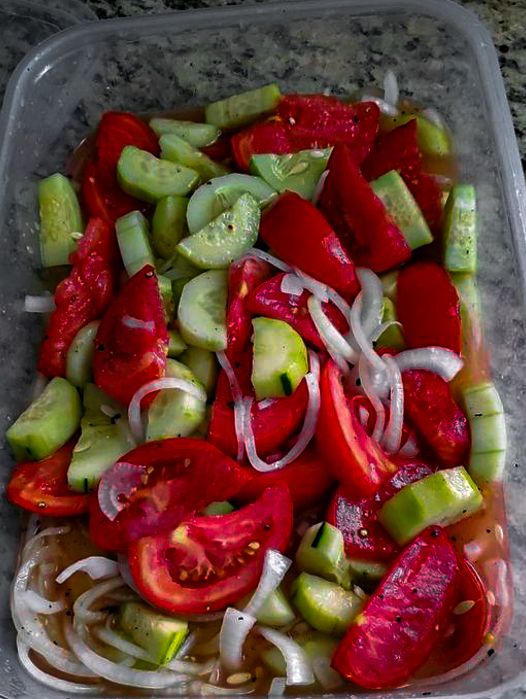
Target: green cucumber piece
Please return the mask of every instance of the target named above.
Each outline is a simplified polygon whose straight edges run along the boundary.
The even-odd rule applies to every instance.
[[[39,397],[34,401],[28,407],[9,428],[6,433],[6,438],[17,461],[38,460],[48,457],[66,443],[75,433],[79,427],[81,415],[81,406],[80,399],[77,389],[65,379],[60,377],[55,377],[48,383]]]
[[[191,192],[199,182],[199,176],[196,171],[168,161],[159,159],[150,153],[132,146],[125,146],[122,152],[117,165],[117,175],[119,183],[123,190],[141,200],[154,203],[167,196],[175,195],[184,196]]]
[[[490,482],[501,481],[503,475],[506,463],[506,450],[480,453],[472,451],[469,456],[468,467],[470,474],[476,483],[480,485]]]
[[[298,153],[278,155],[274,154],[262,154],[252,156],[250,168],[252,173],[261,177],[277,191],[281,193],[287,190],[294,191],[304,198],[311,200],[319,180],[326,167],[332,148],[299,151]]]
[[[172,660],[184,641],[188,633],[188,622],[164,615],[145,604],[134,602],[126,602],[120,606],[118,620],[121,628],[132,638],[134,642],[146,651],[151,657],[153,662],[158,665],[164,665]]]
[[[75,386],[83,388],[91,379],[92,371],[92,361],[95,348],[95,338],[101,321],[92,321],[80,329],[75,336],[68,350],[66,358],[66,379]]]
[[[187,282],[183,288],[178,308],[178,319],[180,332],[183,339],[187,344],[213,351],[225,350],[227,346],[226,312],[227,298],[227,272],[223,270],[212,270],[203,273]]]
[[[377,340],[376,347],[387,347],[399,350],[405,349],[405,342],[401,327],[393,324],[388,327]],[[395,321],[397,320],[396,306],[391,299],[386,296],[384,299],[384,304],[382,318],[382,322]]]
[[[504,411],[503,405],[498,392],[493,383],[487,382],[465,388],[463,392],[463,401],[469,421],[495,415],[502,415]]]
[[[383,291],[384,296],[388,298],[396,304],[397,285],[399,270],[394,270],[379,276],[382,283]]]
[[[314,574],[337,583],[346,589],[350,589],[350,582],[349,569],[345,554],[343,535],[337,528],[326,522],[321,522],[310,527],[305,533],[297,550],[295,560],[299,570]]]
[[[226,501],[219,501],[217,502],[212,502],[204,509],[202,513],[204,516],[217,515],[222,515],[231,513],[234,509],[230,502]]]
[[[212,180],[198,188],[190,199],[187,211],[187,221],[190,234],[196,233],[226,210],[233,206],[242,194],[248,193],[252,195],[261,209],[276,197],[276,191],[272,188],[261,178],[243,174],[230,174]]]
[[[164,269],[163,274],[165,276],[173,281],[181,279],[190,279],[196,276],[202,272],[202,270],[191,263],[187,259],[176,252],[170,261],[170,265],[168,269]]]
[[[174,358],[180,355],[188,348],[177,330],[171,329],[168,332],[169,341],[167,357]]]
[[[388,568],[385,563],[373,561],[356,559],[353,558],[348,560],[350,574],[353,582],[361,587],[366,591],[370,591],[374,589],[387,572]]]
[[[159,256],[165,259],[169,259],[175,254],[175,250],[177,245],[186,232],[186,213],[189,200],[184,197],[172,195],[158,200],[152,220],[152,224],[151,239],[154,250]]]
[[[444,242],[443,255],[444,265],[450,272],[475,273],[477,268],[476,203],[476,195],[475,188],[471,185],[461,184],[453,187],[448,197],[444,212],[444,219],[443,236]]]
[[[188,259],[193,264],[204,269],[224,269],[250,249],[257,240],[260,220],[260,210],[256,201],[250,194],[246,193],[239,197],[232,207],[222,213],[198,232],[182,240],[177,246],[177,252]]]
[[[293,393],[309,370],[307,350],[302,337],[289,325],[284,321],[260,317],[252,320],[254,331],[252,381],[257,400],[267,398],[287,396]]]
[[[286,597],[280,587],[270,594],[256,616],[257,622],[266,626],[279,627],[285,626],[293,622],[296,616]]]
[[[481,493],[463,466],[439,471],[404,487],[384,504],[379,513],[379,520],[393,538],[402,546],[430,525],[448,526],[465,517],[470,516],[484,504]]]
[[[471,437],[471,448],[468,467],[471,475],[478,484],[501,480],[505,465],[507,443],[504,410],[499,394],[494,385],[488,381],[474,386],[469,386],[463,390],[463,401],[470,425]]]
[[[195,431],[205,417],[206,403],[191,395],[179,389],[162,389],[156,396],[150,405],[147,412],[146,441],[151,441],[173,437],[187,437]],[[201,384],[189,368],[177,360],[167,359],[165,376],[183,379],[202,389]]]
[[[218,370],[217,361],[214,353],[198,347],[190,347],[180,356],[180,361],[187,366],[201,383],[205,389],[209,397],[214,393]]]
[[[281,651],[275,646],[261,650],[260,655],[262,661],[275,676],[286,676],[287,668],[287,664]]]
[[[171,323],[174,318],[176,306],[172,288],[172,281],[164,275],[157,275],[159,289],[161,298],[163,305],[164,314],[167,324]]]
[[[451,154],[451,141],[447,131],[433,123],[422,115],[408,114],[404,114],[392,119],[396,126],[400,126],[413,120],[417,121],[417,138],[419,147],[422,152],[428,155],[438,157],[443,157]]]
[[[149,238],[148,222],[144,216],[140,211],[132,211],[116,220],[115,224],[116,236],[124,266],[127,272],[130,277],[140,270],[146,265],[154,265],[154,258]]]
[[[198,123],[190,121],[162,118],[154,118],[149,121],[150,126],[158,137],[168,134],[175,134],[196,148],[201,148],[211,144],[220,136],[220,130],[212,124]]]
[[[214,102],[205,107],[205,114],[206,122],[214,125],[221,129],[231,129],[243,126],[276,109],[281,98],[281,94],[278,86],[273,83]]]
[[[179,304],[185,285],[193,279],[193,277],[183,278],[177,279],[172,281],[172,292],[173,296],[176,306]]]
[[[471,433],[471,453],[484,453],[498,451],[505,451],[506,447],[506,435],[505,416],[502,414],[493,414],[475,418],[470,421]]]
[[[41,180],[38,185],[38,194],[40,221],[40,246],[42,266],[46,268],[69,264],[69,255],[74,251],[76,244],[72,233],[82,233],[84,229],[80,207],[77,195],[70,180],[60,173],[56,173]]]
[[[451,278],[459,295],[461,306],[461,314],[463,324],[468,321],[472,323],[480,321],[481,313],[481,309],[480,298],[475,277],[470,274],[460,274],[452,273]]]
[[[292,588],[292,601],[304,619],[315,629],[332,636],[340,636],[344,634],[352,621],[361,610],[363,602],[358,596],[336,584],[310,574],[302,572],[294,582]]]
[[[206,155],[175,134],[167,134],[162,136],[159,141],[161,148],[161,158],[190,168],[196,171],[204,181],[227,174],[229,170]]]
[[[391,170],[374,181],[370,182],[370,186],[383,203],[387,212],[404,236],[408,244],[413,250],[433,242],[433,237],[425,219],[413,196],[399,173],[395,170]]]

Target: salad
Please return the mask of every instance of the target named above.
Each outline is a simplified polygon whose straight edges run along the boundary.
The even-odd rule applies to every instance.
[[[503,407],[491,377],[482,338],[476,283],[476,192],[472,185],[458,181],[452,135],[437,111],[400,98],[395,75],[387,73],[384,90],[352,101],[322,94],[283,94],[274,83],[209,104],[190,120],[179,113],[144,119],[128,112],[107,112],[62,173],[51,174],[39,183],[41,264],[59,280],[52,293],[25,297],[25,310],[46,315],[33,401],[5,434],[16,463],[7,488],[7,499],[29,513],[11,598],[20,662],[39,682],[69,693],[98,693],[112,685],[180,695],[308,694],[428,685],[457,677],[490,658],[508,622],[511,606],[502,484],[506,443]]]

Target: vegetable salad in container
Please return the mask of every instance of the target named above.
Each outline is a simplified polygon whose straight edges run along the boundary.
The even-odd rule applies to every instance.
[[[26,297],[26,311],[45,315],[45,330],[38,357],[34,400],[6,432],[16,464],[6,491],[8,499],[30,514],[11,597],[20,662],[41,683],[71,693],[101,693],[115,686],[180,695],[310,694],[427,686],[462,675],[492,653],[509,620],[511,605],[502,484],[506,450],[505,418],[484,349],[476,284],[477,254],[476,190],[457,178],[454,137],[436,110],[400,97],[395,75],[388,71],[383,89],[351,100],[324,94],[282,94],[275,83],[225,98],[191,114],[172,112],[148,119],[126,112],[106,112],[60,173],[51,174],[38,184],[42,265],[58,283],[51,294]]]

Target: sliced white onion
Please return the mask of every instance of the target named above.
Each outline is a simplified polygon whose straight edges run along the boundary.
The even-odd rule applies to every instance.
[[[220,687],[216,685],[208,683],[202,683],[198,693],[202,696],[223,696],[227,697],[234,696],[241,696],[248,695],[254,692],[255,690],[254,686],[232,687]]]
[[[315,295],[309,297],[307,304],[311,318],[326,348],[336,355],[340,355],[348,362],[355,364],[358,359],[358,355],[348,342],[332,323],[324,312],[321,302]]]
[[[207,398],[205,390],[200,386],[187,380],[173,377],[164,377],[148,382],[138,389],[132,398],[128,408],[128,418],[129,424],[132,434],[136,440],[140,442],[144,439],[144,432],[141,417],[141,400],[152,392],[169,389],[180,390],[187,393],[202,402],[206,402]]]
[[[249,633],[256,623],[255,617],[251,615],[234,608],[230,607],[225,612],[219,638],[219,649],[221,664],[226,670],[231,672],[239,670],[242,666],[243,662],[243,647]]]
[[[155,329],[155,323],[153,320],[145,321],[127,314],[122,317],[122,324],[131,329],[137,329],[146,331],[150,333],[153,333]]]
[[[118,571],[123,580],[134,592],[138,593],[138,591],[133,580],[130,569],[127,556],[123,554],[118,554]]]
[[[398,103],[399,99],[399,88],[397,79],[395,74],[390,68],[385,74],[383,83],[384,89],[384,98],[387,103],[392,105],[396,107]]]
[[[311,200],[314,205],[317,205],[325,184],[327,178],[329,173],[327,168],[321,175],[315,187]]]
[[[36,552],[35,549],[40,549],[40,540],[50,537],[56,537],[70,532],[71,528],[68,524],[63,526],[55,527],[48,527],[36,534],[25,543],[21,556],[23,561],[25,561],[34,556]]]
[[[394,106],[383,99],[377,96],[367,94],[363,94],[361,98],[360,102],[374,102],[379,108],[382,113],[388,116],[398,116],[399,110]]]
[[[409,433],[409,434],[405,442],[402,446],[399,451],[399,455],[408,457],[412,457],[416,456],[419,452],[418,442],[414,433]]]
[[[309,291],[323,303],[327,303],[329,299],[328,292],[328,286],[303,272],[297,268],[294,268],[295,273],[301,281],[303,287]]]
[[[263,571],[257,587],[250,600],[244,608],[244,613],[256,617],[265,603],[267,599],[278,587],[281,583],[292,562],[292,561],[277,550],[269,549],[265,555]]]
[[[287,684],[287,677],[274,677],[271,682],[269,689],[268,696],[283,696],[285,692]]]
[[[392,326],[397,326],[401,328],[402,326],[400,322],[394,320],[390,320],[379,324],[372,331],[369,336],[372,343],[376,342],[382,335],[382,334]]]
[[[45,615],[50,615],[58,613],[65,609],[65,604],[62,600],[52,601],[45,598],[33,590],[28,589],[22,592],[20,596],[20,603],[26,605],[32,612]]]
[[[451,381],[456,376],[463,366],[463,362],[459,355],[452,351],[441,347],[428,347],[418,349],[404,350],[395,356],[395,360],[401,371],[415,369],[432,371],[437,374],[447,381]]]
[[[112,647],[134,658],[143,660],[151,663],[153,662],[151,657],[145,650],[133,643],[127,640],[106,625],[105,626],[93,628],[92,635],[107,645]]]
[[[290,273],[286,273],[281,280],[280,289],[284,294],[289,294],[293,296],[300,296],[303,292],[304,288],[302,282],[296,274]]]
[[[275,404],[276,400],[275,398],[267,398],[262,400],[257,403],[258,410],[262,411]]]
[[[120,587],[124,586],[123,580],[119,577],[104,581],[93,587],[82,594],[75,600],[73,608],[75,624],[86,624],[104,622],[108,615],[106,612],[93,612],[90,608],[98,599],[105,596]]]
[[[55,302],[53,296],[47,294],[42,295],[26,295],[24,301],[24,311],[30,313],[44,313],[42,314],[50,313],[55,310]]]
[[[56,578],[56,582],[61,584],[70,578],[74,574],[78,572],[86,573],[92,580],[97,580],[105,578],[114,577],[119,573],[118,562],[102,556],[91,556],[75,562],[62,571]]]
[[[325,690],[330,691],[343,685],[344,681],[340,674],[331,667],[330,658],[325,656],[320,656],[312,659],[312,666],[315,677],[320,684]]]
[[[385,425],[385,408],[374,386],[370,376],[370,369],[364,354],[361,354],[359,362],[359,373],[362,389],[372,405],[376,415],[375,424],[371,437],[380,444],[383,436]]]
[[[114,521],[117,516],[125,508],[127,499],[143,482],[143,477],[146,469],[142,465],[119,461],[103,473],[99,486],[97,495],[100,508],[103,513],[110,521]]]
[[[383,313],[384,300],[382,283],[380,279],[372,270],[365,268],[357,268],[356,273],[361,286],[362,297],[361,318],[361,326],[366,337],[370,339],[371,334],[381,321]]]
[[[243,459],[245,449],[244,430],[244,414],[243,397],[240,385],[234,370],[229,360],[224,351],[215,352],[221,368],[225,371],[229,383],[234,404],[234,426],[238,444],[237,455],[237,460],[240,461]]]
[[[165,665],[165,668],[173,671],[196,676],[201,676],[208,675],[214,668],[217,662],[214,658],[202,663],[180,660],[176,658]]]
[[[384,360],[390,374],[391,391],[390,398],[390,407],[389,418],[382,439],[382,445],[388,454],[394,454],[398,452],[400,448],[402,436],[404,415],[404,392],[401,373],[397,364],[391,357],[385,356]]]
[[[289,265],[278,258],[268,253],[256,248],[252,248],[246,253],[245,257],[253,256],[263,260],[267,262],[276,268],[287,272],[291,270],[291,268]]]
[[[372,347],[372,343],[366,334],[363,327],[361,318],[363,298],[362,296],[363,292],[359,292],[351,308],[350,318],[351,330],[354,338],[365,359],[378,371],[385,371],[383,361]]]
[[[308,685],[313,684],[315,680],[308,657],[303,648],[295,641],[281,632],[265,627],[258,627],[259,633],[270,643],[278,648],[281,652],[285,660],[287,671],[287,685]]]

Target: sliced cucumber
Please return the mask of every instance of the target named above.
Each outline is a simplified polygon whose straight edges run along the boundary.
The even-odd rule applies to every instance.
[[[74,251],[76,244],[72,233],[82,233],[84,229],[79,202],[75,191],[69,179],[58,172],[38,182],[38,195],[40,219],[40,244],[42,267],[50,267],[69,264],[69,254]]]
[[[154,203],[167,196],[175,195],[184,196],[191,192],[197,185],[199,181],[199,176],[197,172],[175,163],[160,159],[148,152],[132,146],[125,146],[122,152],[117,165],[117,174],[120,185],[125,191],[139,199]]]
[[[202,513],[204,516],[229,514],[230,512],[234,511],[234,507],[227,501],[220,501],[216,502],[212,502],[204,509]]]
[[[287,664],[281,651],[275,646],[263,649],[260,653],[260,656],[263,662],[272,673],[276,676],[286,676],[287,668]]]
[[[175,253],[176,247],[186,232],[186,213],[189,200],[184,197],[173,195],[160,199],[156,206],[152,221],[152,229],[151,234],[152,244],[155,251],[159,256],[165,259],[170,259]]]
[[[228,129],[237,128],[247,124],[266,114],[275,110],[281,98],[281,94],[278,86],[273,83],[246,92],[231,96],[225,99],[210,104],[205,107],[205,114],[206,122],[214,125],[221,129]]]
[[[462,323],[469,320],[470,323],[479,322],[481,315],[481,309],[480,298],[475,277],[470,274],[458,274],[452,273],[451,278],[459,295],[461,306]]]
[[[443,157],[451,154],[451,140],[446,130],[433,123],[422,115],[408,114],[403,114],[393,119],[394,126],[400,126],[415,119],[417,123],[417,137],[420,150],[427,155],[438,157]]]
[[[206,155],[175,134],[162,135],[159,142],[161,147],[161,157],[166,160],[188,167],[196,171],[204,181],[227,174],[229,170],[221,164],[217,163]]]
[[[227,345],[226,311],[227,297],[227,272],[223,270],[212,270],[201,274],[185,284],[179,301],[178,314],[179,328],[183,339],[187,344],[213,351],[220,351],[226,349]]]
[[[231,208],[222,213],[198,232],[182,240],[176,248],[178,253],[186,258],[193,264],[204,269],[223,269],[228,267],[232,262],[240,257],[254,245],[258,236],[260,213],[259,207],[255,199],[247,193],[240,196]]]
[[[196,233],[217,217],[224,211],[233,206],[242,194],[248,193],[252,195],[261,208],[270,202],[276,195],[276,191],[272,188],[261,178],[242,174],[232,174],[214,179],[198,188],[190,199],[187,211],[187,222],[190,233]]]
[[[177,330],[172,329],[168,331],[169,340],[168,349],[168,357],[173,358],[177,357],[180,355],[188,348]]]
[[[253,173],[260,176],[271,186],[280,193],[288,190],[297,192],[301,197],[311,200],[319,180],[326,167],[332,148],[299,151],[298,153],[278,155],[274,154],[264,154],[252,156],[250,168]]]
[[[406,346],[401,327],[397,325],[392,324],[384,331],[377,341],[377,347],[387,347],[399,350],[403,350]],[[396,307],[392,300],[386,296],[384,299],[384,305],[383,309],[382,322],[396,321],[397,319]]]
[[[209,397],[212,395],[215,389],[218,369],[217,361],[214,353],[198,347],[190,347],[180,356],[180,361],[189,368],[204,387]]]
[[[92,321],[79,330],[75,336],[68,350],[66,360],[66,377],[70,383],[78,387],[83,387],[91,380],[92,370],[92,362],[95,346],[95,338],[101,321]]]
[[[399,270],[395,270],[381,275],[380,279],[382,283],[383,290],[384,296],[388,298],[396,304],[397,283],[398,279]]]
[[[475,273],[477,266],[476,205],[476,193],[473,185],[454,185],[447,200],[444,213],[444,241],[443,256],[445,268],[452,272],[469,273]]]
[[[506,450],[487,452],[482,453],[474,452],[470,452],[468,467],[470,473],[475,481],[482,486],[485,483],[498,481],[502,480],[503,475],[506,463]]]
[[[121,605],[119,612],[119,625],[134,641],[150,655],[154,663],[158,665],[163,665],[171,661],[183,643],[188,633],[188,622],[161,614],[145,604],[134,602],[127,602]]]
[[[304,535],[296,553],[296,563],[299,570],[314,574],[337,583],[346,589],[350,589],[349,567],[345,555],[343,535],[337,528],[326,522],[321,522],[310,527]]]
[[[348,559],[349,568],[352,581],[367,591],[371,591],[385,575],[389,569],[385,563],[366,560],[354,559]]]
[[[285,595],[282,590],[278,588],[268,596],[263,606],[256,616],[258,622],[266,626],[281,627],[292,623],[296,616]]]
[[[148,222],[144,216],[140,211],[133,211],[117,219],[115,226],[117,239],[123,262],[128,275],[132,276],[146,265],[154,265],[154,258],[149,238]]]
[[[267,398],[291,395],[309,370],[307,350],[304,342],[300,335],[289,325],[283,321],[261,317],[253,319],[254,339],[252,382],[256,395],[257,400]]]
[[[18,418],[6,432],[6,438],[17,461],[38,460],[45,458],[53,453],[66,443],[75,433],[79,426],[81,415],[81,406],[80,399],[77,389],[64,378],[55,377],[47,384],[42,393]]]
[[[463,392],[463,399],[467,415],[470,420],[485,418],[489,416],[500,415],[504,413],[503,405],[498,392],[493,383],[486,382],[473,386],[467,387]]]
[[[173,281],[181,279],[190,279],[200,274],[202,270],[191,263],[187,259],[176,252],[171,259],[169,268],[163,271],[163,275]]]
[[[149,121],[150,126],[157,136],[162,136],[166,134],[175,134],[196,148],[204,147],[214,142],[220,136],[220,130],[212,124],[199,123],[188,121],[164,118],[154,118]]]
[[[384,504],[379,513],[379,520],[392,537],[401,545],[411,540],[430,525],[449,526],[457,521],[474,513],[482,506],[483,501],[481,493],[463,466],[441,470],[404,487]]]
[[[161,299],[162,300],[164,313],[167,324],[171,323],[174,318],[176,305],[174,298],[172,286],[172,281],[163,275],[157,275],[158,283]]]
[[[471,447],[469,463],[469,471],[475,481],[480,484],[487,482],[501,480],[504,469],[507,443],[504,410],[500,397],[495,387],[492,383],[487,382],[463,389],[463,398],[466,411],[470,423],[471,435]]]

